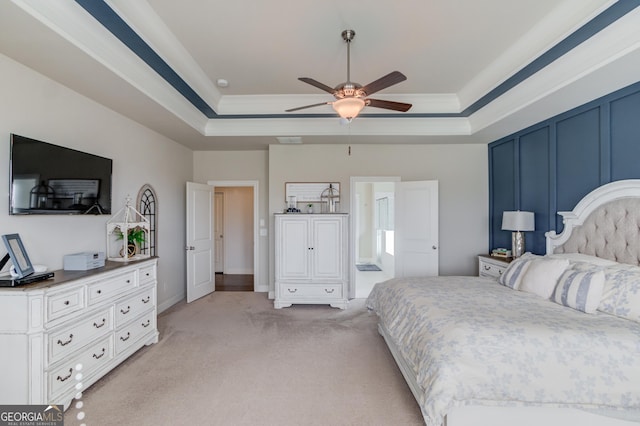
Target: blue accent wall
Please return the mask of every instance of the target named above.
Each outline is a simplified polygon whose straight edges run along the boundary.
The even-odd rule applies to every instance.
[[[578,201],[595,188],[611,181],[640,178],[640,82],[632,85],[489,144],[489,250],[498,247],[511,248],[511,232],[501,230],[502,212],[506,210],[534,211],[536,231],[525,233],[526,250],[538,254],[545,254],[545,240],[544,233],[550,230],[561,232],[563,226],[561,218],[556,212],[572,210]]]

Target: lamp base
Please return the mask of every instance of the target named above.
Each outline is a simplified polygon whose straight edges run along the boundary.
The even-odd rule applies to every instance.
[[[514,259],[520,257],[525,251],[525,245],[524,234],[520,231],[513,231],[512,234],[512,255]]]

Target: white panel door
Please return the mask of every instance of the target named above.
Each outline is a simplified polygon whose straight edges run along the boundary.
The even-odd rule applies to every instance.
[[[187,302],[189,303],[214,291],[215,287],[214,237],[213,228],[214,204],[214,188],[210,185],[187,182],[186,219],[187,234],[186,249],[187,279]]]
[[[332,280],[341,279],[344,259],[343,247],[342,222],[343,218],[339,217],[327,217],[325,218],[313,218],[311,223],[312,241],[310,252],[313,266],[312,270],[314,279],[324,280],[327,279]]]
[[[438,276],[439,251],[438,228],[438,181],[417,181],[415,182],[396,182],[395,209],[395,277],[424,276]]]
[[[224,201],[224,194],[221,192],[215,192],[214,201],[214,239],[215,243],[214,247],[215,261],[215,273],[224,273],[224,217],[223,213]]]

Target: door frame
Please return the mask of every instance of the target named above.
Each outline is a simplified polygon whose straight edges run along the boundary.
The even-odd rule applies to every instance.
[[[357,260],[356,255],[357,233],[356,225],[357,223],[357,218],[355,214],[351,214],[349,227],[350,231],[349,258],[351,259],[349,267],[349,273],[350,277],[349,282],[348,299],[354,299],[356,294],[356,275],[357,271],[356,264]],[[362,183],[390,182],[394,183],[402,181],[400,176],[350,176],[350,212],[357,212],[358,201],[356,195],[356,183]]]
[[[254,292],[259,291],[265,291],[259,289],[258,280],[260,278],[259,269],[259,181],[255,180],[211,180],[206,182],[207,184],[214,187],[253,187],[253,256]]]

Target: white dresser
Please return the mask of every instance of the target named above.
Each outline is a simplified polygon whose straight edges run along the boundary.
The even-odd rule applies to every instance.
[[[275,296],[274,307],[278,309],[296,304],[328,304],[333,307],[346,309],[348,302],[348,214],[275,214]]]
[[[15,288],[0,288],[0,366],[1,370],[0,397],[1,404],[62,404],[67,408],[78,391],[75,387],[78,383],[76,376],[80,364],[82,374],[81,383],[84,390],[142,347],[158,341],[156,297],[156,258],[128,263],[108,262],[104,267],[89,271],[55,271],[54,279]]]

